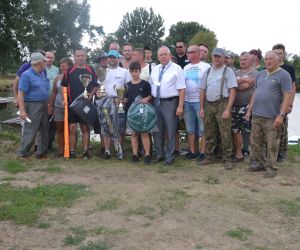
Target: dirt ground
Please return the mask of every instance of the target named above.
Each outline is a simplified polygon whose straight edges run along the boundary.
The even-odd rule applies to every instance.
[[[38,223],[32,226],[17,225],[10,221],[0,221],[0,249],[79,249],[88,243],[100,241],[106,244],[107,249],[159,249],[166,250],[199,249],[300,249],[300,159],[281,164],[278,176],[271,180],[262,178],[262,173],[247,173],[248,161],[237,164],[233,171],[224,170],[222,163],[206,166],[199,166],[196,161],[185,161],[182,156],[177,158],[175,164],[169,167],[158,164],[145,165],[141,162],[133,165],[128,158],[122,161],[114,160],[103,160],[96,156],[89,160],[70,160],[56,159],[52,153],[48,160],[37,160],[33,158],[27,163],[28,171],[15,174],[11,174],[5,171],[0,171],[0,183],[9,183],[14,186],[25,186],[33,188],[39,185],[64,183],[65,184],[84,184],[87,188],[88,194],[80,198],[69,208],[47,208],[42,211]],[[84,240],[77,245],[65,245],[65,238],[72,234],[72,228],[79,228],[85,232]],[[52,173],[42,171],[50,167],[56,167],[62,171]],[[15,156],[11,151],[4,159],[11,158]],[[46,228],[38,227],[44,223]],[[85,248],[89,249],[102,249],[100,248]]]

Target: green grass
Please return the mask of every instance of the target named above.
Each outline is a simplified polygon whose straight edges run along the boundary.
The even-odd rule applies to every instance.
[[[50,228],[50,224],[48,223],[40,223],[39,225],[38,223],[38,228],[42,229],[46,229]]]
[[[218,184],[220,184],[220,182],[218,178],[216,177],[210,176],[206,176],[205,178],[204,176],[203,182],[209,185]]]
[[[278,204],[279,208],[279,210],[287,216],[294,217],[299,217],[300,215],[300,202],[298,198],[296,198],[295,201],[291,200],[279,200]]]
[[[87,233],[87,232],[84,228],[80,227],[74,227],[70,228],[72,235],[69,235],[64,238],[64,242],[65,246],[70,245],[74,246],[78,245],[83,241],[85,240]]]
[[[21,172],[23,172],[27,171],[27,167],[21,162],[17,160],[7,160],[9,161],[4,161],[4,162],[0,164],[0,169],[8,172],[14,174]]]
[[[121,200],[118,198],[113,198],[111,199],[110,199],[102,203],[98,202],[97,203],[97,209],[103,211],[107,210],[111,211],[109,210],[114,210],[119,208],[121,204]]]
[[[85,245],[80,247],[79,250],[106,250],[110,249],[110,248],[107,243],[104,242],[100,240],[98,240],[94,242],[89,242]]]
[[[63,172],[63,169],[57,166],[49,166],[51,167],[41,168],[36,169],[33,171],[43,171],[49,173],[59,173]]]
[[[91,232],[95,233],[97,235],[109,234],[114,235],[125,232],[125,230],[121,229],[113,229],[108,227],[100,226],[98,227],[97,227],[91,230]]]
[[[251,234],[253,234],[253,230],[244,228],[238,228],[236,229],[227,231],[225,234],[230,237],[233,238],[237,239],[241,241],[246,241]]]
[[[80,185],[76,185],[62,184],[41,186],[31,189],[24,187],[13,187],[7,184],[0,185],[0,220],[10,220],[18,224],[25,224],[30,225],[34,224],[38,220],[41,210],[45,207],[59,208],[64,207],[70,207],[75,200],[81,196],[86,194],[85,186]]]
[[[6,130],[1,132],[0,133],[0,139],[7,139],[12,140],[18,142],[20,141],[20,135],[15,132],[15,131],[10,130]]]
[[[295,162],[300,162],[300,146],[298,145],[289,145],[288,148],[288,160]]]

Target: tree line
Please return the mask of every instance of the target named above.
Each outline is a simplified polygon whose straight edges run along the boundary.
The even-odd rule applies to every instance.
[[[188,44],[198,44],[202,43],[206,44],[211,48],[216,47],[218,42],[216,35],[213,31],[196,22],[178,22],[170,27],[168,35],[164,40],[165,33],[164,20],[160,14],[155,14],[152,8],[148,10],[144,8],[138,7],[130,13],[128,12],[124,15],[117,30],[113,33],[106,34],[102,26],[90,25],[90,6],[86,0],[46,0],[42,1],[38,0],[0,0],[0,72],[15,71],[25,58],[29,56],[32,51],[39,48],[52,51],[57,55],[57,60],[62,57],[71,56],[74,50],[82,46],[81,42],[84,35],[88,36],[91,47],[98,47],[95,49],[85,48],[88,52],[91,63],[96,58],[100,50],[108,50],[109,43],[116,39],[121,45],[127,42],[134,44],[137,47],[151,47],[154,56],[161,45],[165,45],[174,50],[175,41],[182,41]],[[289,62],[295,67],[296,72],[300,72],[300,58],[297,54],[289,57]]]

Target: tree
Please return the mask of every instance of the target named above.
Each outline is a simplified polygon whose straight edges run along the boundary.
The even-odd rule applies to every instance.
[[[77,0],[46,0],[42,1],[38,0],[2,0],[0,4],[0,36],[1,44],[0,49],[1,55],[8,52],[12,55],[7,58],[0,57],[0,64],[4,66],[4,70],[11,64],[20,64],[22,56],[28,56],[29,53],[38,48],[55,52],[57,59],[71,54],[75,48],[81,47],[81,41],[84,34],[88,35],[92,43],[97,41],[104,34],[102,26],[94,26],[89,24],[89,13],[90,7],[86,0],[81,1]]]
[[[170,48],[175,47],[177,41],[182,41],[187,44],[192,38],[193,36],[199,32],[209,32],[210,30],[208,29],[196,22],[181,22],[181,21],[171,26],[169,30],[169,34],[167,38],[165,40],[165,44],[170,47]]]
[[[189,44],[200,44],[202,43],[208,45],[209,49],[209,53],[208,58],[210,58],[212,49],[216,47],[218,42],[218,41],[214,32],[210,31],[211,32],[199,32],[193,36],[191,40],[190,39]]]
[[[147,46],[151,47],[154,52],[157,51],[158,47],[162,44],[162,40],[161,40],[164,35],[165,29],[163,25],[163,20],[161,16],[154,13],[151,7],[149,12],[143,8],[137,8],[131,13],[126,13],[123,18],[120,24],[118,29],[115,34],[117,38],[121,45],[127,42],[134,44],[135,47],[142,47]]]

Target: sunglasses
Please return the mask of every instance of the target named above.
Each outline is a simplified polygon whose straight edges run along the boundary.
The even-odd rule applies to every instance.
[[[176,46],[176,50],[178,48],[183,48],[183,46]]]
[[[197,52],[195,51],[187,51],[188,54],[195,53]]]

